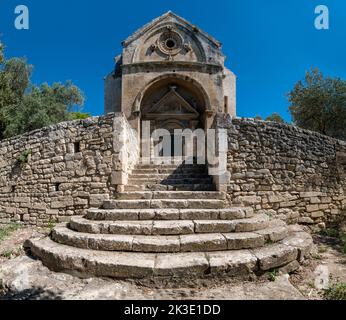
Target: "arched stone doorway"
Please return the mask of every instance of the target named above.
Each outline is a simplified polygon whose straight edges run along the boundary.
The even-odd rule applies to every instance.
[[[156,130],[167,130],[171,144],[171,156],[179,156],[179,151],[174,147],[175,135],[176,130],[182,130],[189,129],[193,131],[197,129],[207,129],[207,123],[210,107],[209,99],[201,86],[195,81],[187,77],[183,77],[176,75],[161,77],[148,86],[141,96],[142,98],[139,104],[141,127],[144,121],[150,122],[150,135]],[[182,153],[180,156],[185,156],[185,146],[183,139]]]

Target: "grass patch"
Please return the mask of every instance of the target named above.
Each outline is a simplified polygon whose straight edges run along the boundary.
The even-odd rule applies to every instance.
[[[11,224],[2,226],[0,226],[0,242],[4,240],[10,236],[13,232],[14,232],[21,228],[20,224],[14,223]]]
[[[273,214],[270,212],[266,212],[265,214],[271,219],[273,219]]]
[[[339,231],[336,229],[332,228],[329,228],[322,230],[320,232],[319,231],[320,235],[334,238],[338,238],[339,236]]]
[[[324,246],[320,246],[318,249],[318,253],[323,254],[321,253],[326,253],[328,250],[328,248]]]
[[[321,260],[324,258],[319,254],[312,254],[312,258],[316,260]]]
[[[339,236],[339,240],[340,238],[342,248],[341,249],[344,254],[346,254],[346,234],[342,234]]]
[[[29,157],[32,153],[32,151],[30,150],[26,150],[24,151],[19,155],[18,160],[18,161],[21,165],[22,166],[28,163],[29,159]]]
[[[6,250],[0,253],[0,257],[7,259],[10,259],[15,258],[19,256],[23,253],[23,250],[20,248],[16,249],[10,250]]]
[[[332,301],[341,300],[346,300],[346,283],[341,282],[337,282],[330,286],[324,293],[324,299],[327,300],[334,300]]]
[[[331,228],[327,228],[327,229],[320,231],[320,235],[329,237],[334,238],[338,240],[341,247],[341,252],[346,255],[346,234],[336,229]]]
[[[51,219],[49,219],[47,226],[50,231],[51,231],[55,228],[56,224],[55,220]]]

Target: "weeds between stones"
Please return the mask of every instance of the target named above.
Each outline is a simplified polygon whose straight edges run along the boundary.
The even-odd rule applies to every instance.
[[[324,292],[323,298],[326,300],[346,300],[346,283],[342,282],[335,282],[337,283],[333,283],[328,289],[327,288]]]
[[[268,273],[268,278],[271,282],[275,282],[277,277],[279,274],[278,269],[277,271],[276,269]]]
[[[14,250],[6,250],[0,253],[0,257],[7,259],[10,259],[15,258],[23,254],[23,249],[21,248]]]

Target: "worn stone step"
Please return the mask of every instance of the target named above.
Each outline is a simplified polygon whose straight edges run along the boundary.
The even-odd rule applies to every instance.
[[[82,217],[72,217],[70,223],[69,222],[70,228],[76,231],[85,233],[106,234],[146,235],[177,235],[196,234],[246,232],[263,230],[269,227],[269,223],[267,219],[260,217],[247,218],[238,220],[170,220],[163,221],[155,220],[133,221],[98,221],[88,220]]]
[[[124,192],[117,195],[117,200],[133,200],[137,199],[141,200],[146,199],[206,199],[225,200],[227,194],[220,192],[211,192],[205,191],[207,192],[195,191],[196,192],[188,191],[142,191],[138,192]]]
[[[132,185],[160,184],[165,185],[173,185],[196,184],[211,184],[214,180],[210,177],[206,177],[188,178],[190,177],[182,178],[175,178],[177,179],[171,178],[158,178],[154,177],[148,178],[131,178],[129,179],[127,184]]]
[[[203,277],[207,275],[242,276],[283,267],[308,255],[312,240],[311,236],[303,232],[290,233],[290,239],[288,244],[279,243],[252,250],[246,250],[178,253],[162,253],[114,252],[82,249],[57,243],[48,238],[29,240],[25,245],[30,248],[33,255],[41,259],[44,264],[51,269],[58,272],[64,271],[85,277],[92,276],[119,278],[143,278],[164,276],[185,278],[194,277]]]
[[[175,180],[186,180],[199,179],[197,180],[204,179],[211,179],[211,178],[208,174],[202,173],[204,174],[197,173],[191,174],[193,173],[185,174],[174,173],[172,174],[157,174],[153,173],[143,174],[133,174],[133,172],[130,176],[130,180],[139,180],[146,179],[150,181]]]
[[[191,167],[193,168],[184,168],[164,169],[157,168],[145,169],[135,169],[132,171],[132,175],[141,174],[188,174],[186,175],[195,174],[203,174],[208,175],[208,170],[205,168],[197,168]]]
[[[71,229],[79,232],[101,234],[116,234],[139,235],[171,235],[190,234],[194,233],[194,228],[195,226],[193,221],[186,220],[168,221],[153,221],[149,220],[143,221],[92,221],[79,217],[73,217],[69,224]]]
[[[195,233],[209,233],[220,232],[224,233],[235,232],[250,232],[264,229],[268,227],[269,223],[269,217],[265,215],[257,215],[254,217],[245,219],[235,220],[217,220],[219,221],[212,220],[198,221],[194,221],[195,227]]]
[[[79,248],[106,251],[118,251],[152,253],[189,252],[219,251],[230,250],[252,249],[264,246],[265,240],[263,236],[255,233],[233,234],[222,233],[186,235],[151,235],[98,234],[94,234],[82,232],[77,232],[64,226],[59,226],[53,229],[51,237],[55,242]]]
[[[184,170],[195,169],[206,170],[206,165],[192,164],[159,164],[161,165],[153,164],[138,164],[135,166],[135,170],[149,169],[152,170],[179,170],[183,169]]]
[[[254,231],[254,232],[263,236],[264,236],[265,241],[267,244],[277,242],[284,239],[288,237],[289,231],[289,229],[286,223],[280,220],[272,220],[265,229]]]
[[[240,208],[232,207],[234,208],[220,209],[108,209],[110,210],[102,209],[87,209],[86,218],[90,220],[111,221],[115,221],[158,220],[216,220],[220,219],[225,220],[231,220],[249,218],[254,217],[254,210],[251,208]]]
[[[171,209],[219,209],[224,208],[225,204],[224,200],[202,199],[187,199],[170,199],[168,200],[163,199],[159,200],[108,200],[104,201],[102,208],[105,209]]]
[[[210,183],[206,184],[193,184],[171,185],[149,184],[131,185],[129,185],[125,186],[125,190],[126,192],[137,191],[215,191],[216,189],[215,185]]]
[[[76,232],[65,227],[56,227],[52,233],[52,239],[58,243],[75,247],[94,250],[109,251],[139,252],[148,253],[157,253],[162,252],[166,253],[173,252],[180,252],[180,240],[179,236],[153,236],[106,234],[93,234]]]

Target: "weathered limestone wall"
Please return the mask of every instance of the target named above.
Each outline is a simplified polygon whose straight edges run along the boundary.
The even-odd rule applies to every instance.
[[[122,113],[90,118],[85,120],[68,122],[41,129],[27,134],[0,142],[0,223],[19,222],[35,225],[43,225],[53,221],[66,221],[70,215],[81,214],[89,207],[98,207],[104,199],[113,195],[118,188],[111,176],[121,170],[128,171],[136,160],[136,147],[128,157],[127,165],[121,169],[117,165],[127,152],[123,145],[118,145],[119,136],[126,136],[128,144],[135,145],[135,136]]]
[[[227,129],[229,142],[228,163],[228,169],[231,174],[231,180],[228,186],[229,199],[234,204],[252,205],[257,211],[263,210],[290,222],[306,224],[310,225],[334,221],[342,217],[346,201],[346,178],[345,173],[346,143],[315,133],[292,126],[249,119],[232,119],[228,116],[219,115],[216,120],[219,127]]]

